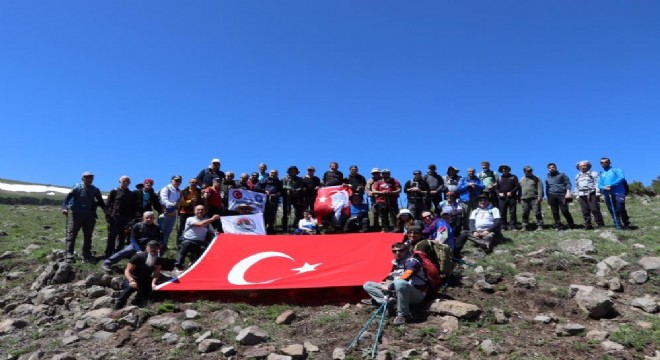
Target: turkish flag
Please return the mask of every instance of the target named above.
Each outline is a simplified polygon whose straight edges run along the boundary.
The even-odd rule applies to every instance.
[[[294,289],[361,286],[367,281],[380,281],[390,273],[392,257],[391,244],[401,240],[401,234],[383,233],[365,233],[363,234],[317,235],[263,235],[249,236],[233,234],[220,234],[212,243],[200,259],[176,279],[158,286],[157,290],[176,291],[221,290],[288,289]]]
[[[316,200],[314,206],[315,217],[320,220],[332,213],[335,213],[335,218],[339,218],[339,214],[343,213],[348,216],[350,216],[350,202],[351,190],[348,185],[341,185],[337,186],[333,186],[320,188],[318,191]]]

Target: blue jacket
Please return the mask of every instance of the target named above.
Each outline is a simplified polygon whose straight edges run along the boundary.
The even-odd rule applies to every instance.
[[[599,174],[598,181],[598,187],[602,193],[606,193],[605,186],[611,186],[610,192],[613,194],[625,194],[625,187],[623,183],[625,179],[624,173],[621,169],[617,168],[610,167]]]
[[[468,202],[472,198],[474,199],[480,195],[483,191],[485,187],[481,181],[477,176],[471,179],[466,176],[461,178],[458,183],[457,191],[460,195],[460,199],[464,202]],[[473,189],[470,189],[469,184],[474,182],[475,186]]]

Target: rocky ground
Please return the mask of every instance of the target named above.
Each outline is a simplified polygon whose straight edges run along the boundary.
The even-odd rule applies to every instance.
[[[392,318],[387,317],[378,336],[378,316],[353,347],[348,347],[377,308],[352,300],[331,305],[315,306],[286,303],[263,305],[197,297],[187,301],[159,298],[144,308],[129,306],[118,312],[111,311],[122,278],[119,267],[113,274],[103,273],[97,264],[68,264],[62,261],[61,241],[62,227],[56,208],[8,206],[0,214],[0,289],[0,359],[354,359],[371,358],[375,338],[380,339],[373,355],[379,359],[604,359],[660,359],[660,258],[658,254],[657,199],[647,199],[646,203],[638,201],[631,210],[640,221],[636,230],[623,232],[611,228],[595,231],[578,230],[504,233],[509,240],[487,255],[477,248],[466,247],[466,258],[473,264],[459,268],[459,279],[433,302],[416,310],[414,322],[398,327],[391,325]],[[27,214],[40,219],[37,231],[31,231],[12,217]]]

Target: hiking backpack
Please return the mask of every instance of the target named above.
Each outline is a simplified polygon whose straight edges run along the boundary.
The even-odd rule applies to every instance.
[[[442,283],[442,277],[436,265],[427,255],[424,251],[414,250],[413,255],[421,264],[426,274],[427,282],[429,286],[429,294],[437,291],[441,287]]]
[[[423,241],[427,242],[431,247],[436,255],[438,261],[435,265],[440,277],[444,279],[449,277],[453,272],[455,267],[455,263],[452,259],[452,251],[449,246],[440,243],[436,241],[428,240],[421,240],[420,243]]]

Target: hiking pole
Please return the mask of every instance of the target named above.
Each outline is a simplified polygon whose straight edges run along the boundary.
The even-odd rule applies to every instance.
[[[376,336],[372,348],[371,357],[372,359],[376,357],[376,353],[378,345],[378,341],[382,333],[384,321],[385,320],[386,310],[385,308],[387,304],[387,302],[386,302],[382,305],[381,306],[382,310],[378,328]]]
[[[382,312],[381,319],[381,325],[378,327],[381,328],[385,313],[387,312],[385,310],[387,305],[387,301],[385,301],[376,309],[366,323],[361,329],[347,348],[348,351],[355,346],[358,342],[363,333],[367,330],[371,323],[381,311]],[[377,335],[373,349],[377,348],[378,337]],[[380,328],[379,333],[380,335]]]
[[[613,203],[613,200],[611,196],[611,192],[607,190],[605,190],[606,203],[612,215],[615,226],[618,231],[620,228],[618,221],[618,214],[616,213],[616,209]]]

